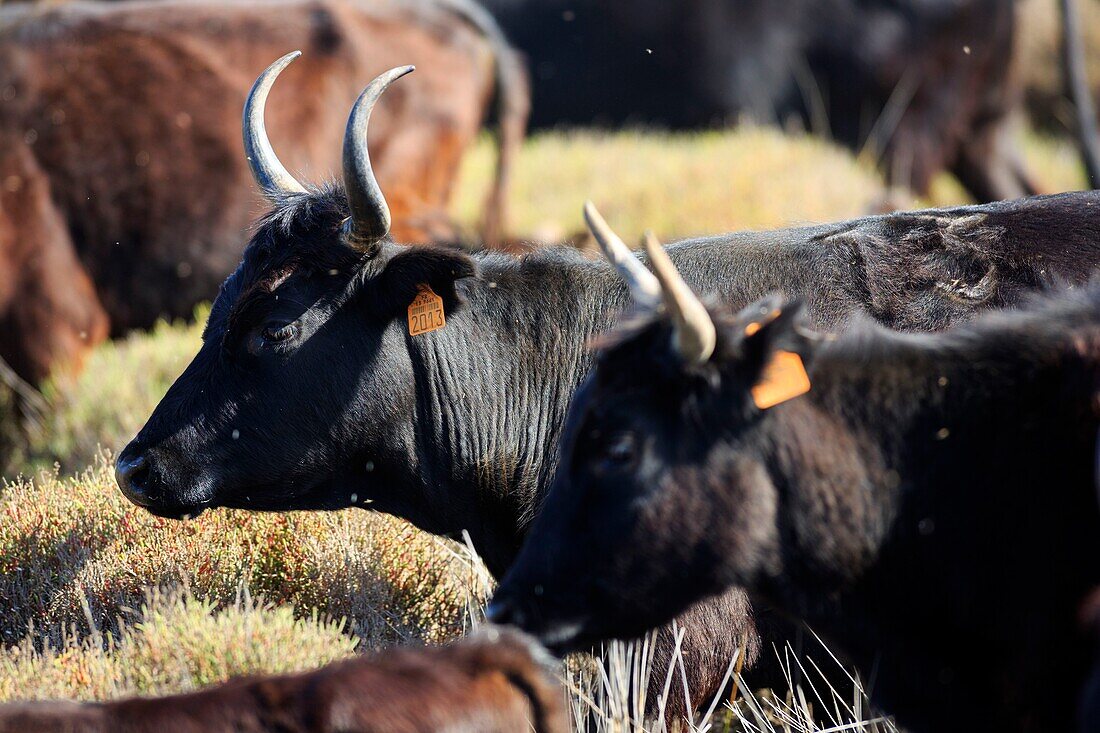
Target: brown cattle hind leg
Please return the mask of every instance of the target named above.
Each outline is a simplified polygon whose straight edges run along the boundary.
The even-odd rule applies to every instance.
[[[12,145],[5,145],[0,156],[0,355],[19,379],[35,386],[59,368],[79,370],[89,351],[108,336],[108,318],[88,274],[76,255],[66,223],[52,200],[48,180],[37,164],[31,151],[21,140]]]

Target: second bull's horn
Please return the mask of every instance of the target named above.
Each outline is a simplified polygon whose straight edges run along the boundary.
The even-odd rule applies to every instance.
[[[584,217],[589,228],[600,247],[605,257],[616,269],[628,285],[634,301],[639,308],[645,310],[654,310],[661,302],[661,289],[659,281],[645,267],[624,242],[614,232],[600,214],[592,202],[588,201],[584,206]]]
[[[653,270],[660,283],[664,304],[674,323],[674,346],[686,362],[693,364],[704,364],[713,354],[716,343],[716,329],[706,309],[677,271],[666,251],[651,232],[645,232],[645,246]]]
[[[353,107],[347,124],[343,149],[343,178],[351,214],[345,230],[345,235],[350,245],[357,248],[369,248],[387,235],[390,228],[390,211],[373,172],[368,151],[367,133],[371,112],[382,93],[397,79],[413,71],[414,65],[394,68],[376,77],[363,91]]]
[[[244,106],[242,126],[244,148],[251,172],[257,183],[269,198],[275,198],[283,194],[304,192],[305,188],[294,178],[280,162],[271,145],[265,128],[264,115],[267,97],[277,77],[290,63],[301,55],[301,51],[294,51],[283,56],[268,67],[256,80],[249,93]]]

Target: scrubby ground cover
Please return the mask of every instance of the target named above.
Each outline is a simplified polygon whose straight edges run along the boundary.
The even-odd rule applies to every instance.
[[[193,324],[165,324],[99,348],[78,378],[59,377],[45,389],[52,406],[39,431],[6,448],[6,484],[0,490],[0,700],[57,697],[97,699],[191,689],[242,673],[304,669],[359,651],[398,643],[439,642],[461,634],[475,622],[490,584],[483,567],[463,545],[422,534],[400,520],[357,509],[331,513],[260,514],[217,509],[187,523],[158,519],[127,503],[113,483],[109,452],[124,446],[198,347],[204,309]],[[522,155],[513,203],[515,230],[533,235],[579,231],[581,202],[591,196],[619,230],[633,240],[649,226],[666,238],[747,227],[761,228],[860,215],[891,197],[909,203],[956,204],[960,194],[947,178],[938,183],[931,202],[915,202],[904,192],[889,192],[871,165],[819,140],[759,129],[693,135],[553,133],[533,138]],[[888,730],[888,723],[874,719],[861,695],[849,690],[834,694],[806,682],[789,693],[740,700],[734,711],[718,700],[706,725],[737,730],[812,730],[810,709],[833,730]],[[577,718],[595,717],[597,730],[642,730],[626,690],[649,674],[645,644],[613,645],[609,676],[578,663],[568,677]],[[1024,151],[1047,191],[1079,187],[1083,182],[1076,157],[1067,143],[1030,136]],[[485,141],[468,160],[455,211],[472,226],[491,166],[491,147]],[[682,694],[674,669],[667,694]]]

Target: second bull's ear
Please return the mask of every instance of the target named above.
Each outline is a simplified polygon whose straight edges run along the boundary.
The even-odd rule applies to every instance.
[[[753,401],[759,409],[766,409],[810,391],[810,381],[806,370],[816,350],[817,343],[824,338],[807,330],[802,324],[802,305],[799,301],[787,302],[777,296],[770,296],[754,303],[741,311],[737,319],[739,350],[737,361],[740,373],[750,383]]]
[[[466,254],[448,248],[425,246],[416,246],[407,248],[389,260],[377,280],[379,297],[395,312],[403,312],[410,304],[424,285],[441,298],[444,309],[449,313],[461,305],[462,299],[456,288],[456,282],[462,278],[476,277],[478,273],[476,262]]]

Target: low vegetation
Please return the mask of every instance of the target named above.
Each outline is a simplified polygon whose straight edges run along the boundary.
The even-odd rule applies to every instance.
[[[42,425],[6,450],[6,481],[0,497],[0,700],[57,697],[92,699],[192,689],[240,673],[310,668],[351,653],[396,643],[439,642],[462,633],[474,622],[489,585],[484,569],[465,547],[420,533],[402,521],[361,510],[273,515],[217,510],[185,523],[157,519],[127,503],[114,485],[109,452],[125,445],[199,345],[200,325],[161,323],[149,334],[134,335],[98,349],[79,378],[59,378],[45,389],[52,406]],[[648,226],[666,238],[746,227],[760,228],[860,215],[891,200],[917,204],[905,192],[887,191],[872,165],[826,143],[763,128],[695,135],[566,133],[541,134],[527,145],[518,171],[512,215],[516,230],[533,237],[555,238],[581,229],[580,205],[587,196],[597,201],[617,229],[635,239]],[[708,723],[737,730],[815,730],[810,710],[837,730],[886,730],[882,721],[841,729],[849,721],[870,718],[860,694],[832,693],[796,685],[792,694],[744,699],[732,710],[717,700]],[[612,676],[581,670],[570,678],[571,699],[578,718],[593,718],[596,730],[642,730],[625,691],[648,673],[644,644],[612,646]],[[1079,187],[1083,181],[1074,153],[1066,143],[1031,137],[1024,152],[1048,191]],[[491,165],[492,149],[486,140],[468,160],[455,210],[472,228]],[[937,184],[932,203],[960,202],[958,189],[946,178]]]
[[[186,587],[191,599],[222,605],[235,601],[244,586],[274,606],[298,609],[301,614],[346,619],[347,631],[370,648],[410,640],[441,641],[463,631],[467,605],[480,600],[470,596],[467,569],[458,549],[392,518],[360,510],[329,513],[264,514],[225,510],[213,511],[187,522],[159,519],[128,503],[117,489],[109,465],[101,458],[94,467],[65,480],[45,470],[32,479],[7,484],[0,496],[0,604],[0,634],[9,645],[32,637],[38,647],[45,643],[56,646],[69,637],[108,632],[120,636],[127,608],[139,608],[150,588]]]
[[[732,133],[719,131],[688,135],[633,131],[612,134],[595,132],[558,132],[539,135],[529,142],[515,176],[510,217],[515,231],[546,241],[554,241],[585,231],[580,209],[585,197],[594,200],[608,219],[633,242],[647,226],[666,239],[746,228],[767,228],[800,221],[817,221],[855,216],[879,206],[888,193],[873,166],[855,160],[847,151],[807,135],[786,136],[770,128],[744,128]],[[482,202],[482,185],[493,159],[492,148],[484,143],[467,159],[456,208],[462,218],[469,220]]]
[[[580,207],[590,197],[627,242],[636,242],[648,227],[664,240],[743,229],[761,229],[849,218],[896,208],[955,205],[968,202],[960,186],[947,174],[935,181],[931,196],[924,201],[903,190],[888,190],[872,161],[852,156],[846,149],[805,134],[784,134],[776,129],[743,127],[737,130],[684,134],[631,131],[618,133],[582,132],[554,132],[537,135],[528,143],[515,174],[510,216],[513,231],[537,241],[558,241],[585,232]],[[1076,150],[1065,139],[1021,133],[1022,150],[1027,164],[1043,193],[1084,188],[1085,180]],[[466,159],[454,207],[460,219],[473,226],[480,209],[495,153],[486,139]]]
[[[30,638],[0,653],[0,700],[7,701],[30,697],[46,699],[108,699],[137,694],[162,694],[195,689],[227,678],[258,671],[285,672],[307,669],[353,654],[357,642],[346,634],[343,623],[296,616],[292,607],[266,605],[242,593],[230,603],[220,606],[210,601],[200,601],[180,589],[169,591],[150,591],[140,610],[125,612],[115,631],[90,635],[69,634],[59,643],[38,649]]]

